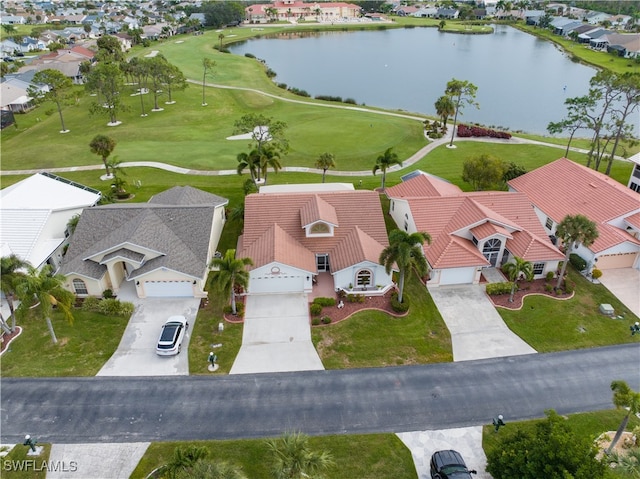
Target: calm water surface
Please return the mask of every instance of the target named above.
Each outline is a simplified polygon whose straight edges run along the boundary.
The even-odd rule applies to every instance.
[[[395,29],[377,31],[327,32],[302,37],[294,34],[283,34],[275,38],[254,39],[230,46],[232,53],[242,55],[248,52],[264,60],[277,74],[276,81],[307,91],[311,95],[329,95],[355,99],[360,104],[435,115],[434,103],[443,93],[447,82],[453,78],[470,81],[478,87],[477,98],[480,108],[466,107],[460,120],[544,135],[548,122],[561,120],[566,115],[565,98],[586,94],[595,69],[572,61],[552,44],[507,26],[495,26],[495,33],[488,35],[467,35],[442,33],[433,28]]]

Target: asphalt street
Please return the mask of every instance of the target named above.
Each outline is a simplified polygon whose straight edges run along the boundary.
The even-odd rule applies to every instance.
[[[623,379],[635,390],[640,389],[640,343],[557,353],[518,356],[443,364],[351,370],[256,374],[231,376],[44,378],[2,378],[0,443],[20,443],[27,432],[42,442],[63,443],[127,442],[241,438],[275,436],[285,431],[298,430],[313,435],[444,429],[490,423],[496,414],[503,414],[506,422],[543,416],[546,409],[552,408],[561,414],[612,408],[610,382],[614,379]]]

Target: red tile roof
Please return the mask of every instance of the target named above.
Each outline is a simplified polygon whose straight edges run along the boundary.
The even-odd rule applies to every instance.
[[[363,190],[305,193],[259,193],[248,195],[245,199],[244,233],[238,245],[239,257],[250,257],[254,263],[254,268],[276,261],[310,271],[316,271],[315,254],[329,253],[332,271],[337,271],[366,260],[378,263],[380,252],[389,244],[378,192]],[[315,222],[319,219],[335,224],[333,237],[307,237],[304,227],[311,217]]]
[[[597,224],[599,236],[590,249],[597,253],[624,242],[640,243],[624,230],[608,224],[613,220],[640,212],[640,195],[607,176],[565,158],[557,160],[510,181],[509,186],[515,190],[526,194],[534,205],[557,223],[561,222],[566,215],[582,214]]]
[[[391,198],[420,197],[458,195],[463,191],[457,186],[428,174],[423,173],[408,180],[393,186],[385,189],[387,196]]]

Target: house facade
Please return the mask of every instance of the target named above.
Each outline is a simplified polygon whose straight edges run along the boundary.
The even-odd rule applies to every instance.
[[[267,293],[312,292],[318,274],[332,275],[334,290],[343,290],[351,293],[382,294],[392,287],[392,278],[378,262],[382,250],[389,245],[378,193],[372,191],[354,190],[352,185],[331,183],[311,185],[290,185],[262,187],[260,193],[249,195],[245,198],[245,218],[243,235],[238,239],[237,257],[249,257],[253,262],[250,271],[248,294]]]
[[[101,296],[105,289],[110,289],[117,294],[125,282],[133,284],[138,297],[206,297],[205,287],[211,260],[214,256],[225,220],[225,207],[228,203],[227,199],[186,186],[172,188],[151,198],[148,203],[105,205],[85,210],[70,241],[70,245],[61,269],[67,280],[65,287],[79,296]]]
[[[299,0],[276,0],[271,3],[259,4],[251,5],[245,8],[245,18],[251,23],[266,23],[272,19],[284,21],[288,21],[295,20],[329,22],[354,19],[360,17],[361,7],[357,5],[344,2],[324,2],[310,3]]]
[[[39,269],[48,264],[55,272],[59,269],[69,235],[67,224],[74,216],[79,214],[86,208],[94,206],[101,199],[101,193],[96,190],[48,173],[38,173],[0,191],[0,240],[3,256],[13,254],[28,262],[34,267]]]
[[[632,190],[640,194],[640,153],[637,153],[628,159],[634,164],[627,186]]]
[[[424,172],[415,172],[403,177],[403,182],[387,189],[386,193],[390,200],[390,214],[400,229],[409,233],[426,232],[432,237],[431,243],[422,246],[431,270],[427,285],[479,284],[483,268],[499,267],[517,256],[532,263],[535,278],[542,278],[550,271],[554,273],[564,256],[551,242],[541,226],[526,195],[504,192],[486,192],[464,193],[456,186]]]
[[[617,268],[633,268],[640,269],[640,195],[609,177],[565,158],[562,158],[510,181],[508,189],[526,194],[530,199],[541,224],[548,235],[555,235],[558,224],[568,215],[582,214],[597,224],[599,235],[595,242],[587,248],[582,245],[574,251],[587,261],[589,270],[595,267],[602,270]]]

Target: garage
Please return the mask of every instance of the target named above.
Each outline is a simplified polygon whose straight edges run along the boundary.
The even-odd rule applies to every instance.
[[[476,271],[475,267],[467,268],[452,268],[442,269],[441,271],[439,284],[442,285],[465,284],[473,284],[475,277]]]
[[[597,260],[597,268],[601,270],[623,268],[631,268],[634,264],[638,253],[622,253],[618,254],[603,255],[599,256]]]
[[[146,297],[194,297],[194,292],[193,283],[190,281],[146,281],[144,284],[144,292]]]
[[[249,291],[251,293],[272,293],[295,292],[304,292],[304,287],[305,277],[301,275],[269,275],[267,276],[263,276],[251,277]]]

